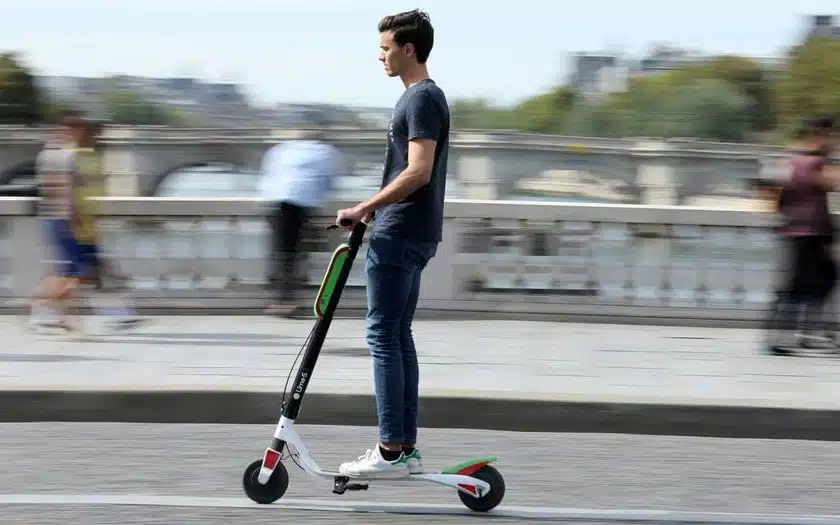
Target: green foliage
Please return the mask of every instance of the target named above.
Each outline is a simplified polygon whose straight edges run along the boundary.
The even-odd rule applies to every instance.
[[[503,129],[545,133],[561,133],[563,128],[563,116],[572,108],[578,96],[572,88],[565,86],[559,86],[547,93],[543,93],[527,99],[513,107],[507,108],[494,107],[487,99],[459,99],[452,102],[451,109],[454,126],[460,129]]]
[[[777,104],[781,131],[788,136],[792,136],[801,126],[804,120],[826,115],[840,116],[840,39],[813,38],[791,49],[788,58],[788,67],[778,82],[777,91]]]
[[[450,109],[454,126],[460,129],[516,129],[517,125],[514,114],[510,109],[493,107],[486,99],[459,99],[452,102]]]
[[[720,80],[699,80],[663,89],[660,82],[642,82],[627,92],[611,97],[600,103],[583,105],[574,109],[566,123],[566,133],[574,135],[586,135],[620,137],[644,136],[665,137],[693,137],[711,140],[732,141],[744,140],[752,125],[751,100],[730,85]]]
[[[72,106],[62,101],[52,100],[39,88],[31,71],[15,53],[1,53],[0,58],[0,124],[33,125],[45,123],[55,123],[59,114]],[[182,112],[153,104],[144,101],[131,92],[112,88],[105,97],[104,103],[108,119],[115,123],[131,125],[191,125],[193,120]],[[115,87],[120,79],[115,77],[111,83]]]
[[[840,42],[832,42],[810,52],[818,57],[810,59],[822,67],[821,73],[807,73],[816,66],[797,65],[795,60],[779,82],[773,71],[752,60],[742,57],[725,55],[672,71],[630,79],[626,91],[611,94],[594,101],[583,101],[569,86],[559,86],[550,92],[539,94],[508,108],[493,107],[487,100],[459,100],[453,106],[456,128],[508,129],[559,134],[622,137],[643,136],[672,137],[677,136],[726,141],[747,141],[759,136],[785,136],[776,129],[779,120],[801,123],[805,109],[812,107],[838,114],[840,92],[832,87],[840,84]],[[826,74],[825,69],[832,69],[834,76]]]
[[[15,53],[1,53],[0,58],[0,124],[31,125],[39,123],[44,119],[46,106],[41,92],[36,84],[34,76]]]
[[[775,113],[774,89],[772,75],[761,65],[747,58],[724,55],[705,63],[675,71],[668,76],[673,84],[684,85],[704,80],[716,80],[725,82],[749,100],[751,114],[750,123],[751,129],[755,131],[767,131],[773,129],[776,120]]]
[[[578,98],[576,92],[568,86],[559,86],[548,93],[540,94],[526,100],[517,105],[513,112],[520,129],[533,132],[552,133],[562,132],[564,118],[572,108]]]
[[[189,121],[183,113],[144,101],[130,91],[115,89],[106,94],[104,100],[105,109],[108,120],[115,124],[130,125],[185,125]]]

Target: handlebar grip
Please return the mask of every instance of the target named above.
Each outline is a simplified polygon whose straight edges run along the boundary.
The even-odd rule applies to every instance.
[[[339,224],[343,227],[348,227],[354,224],[353,223],[350,219],[342,219]],[[333,230],[338,228],[339,226],[335,224],[330,224],[332,225],[327,226],[327,230]]]

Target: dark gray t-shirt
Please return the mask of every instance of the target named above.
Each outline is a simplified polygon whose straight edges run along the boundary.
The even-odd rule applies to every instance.
[[[376,211],[374,232],[404,238],[438,242],[442,241],[443,213],[449,143],[450,119],[448,104],[444,93],[432,80],[427,79],[408,88],[396,103],[388,131],[387,147],[382,186],[384,187],[400,175],[407,167],[409,141],[418,138],[432,139],[437,141],[430,182],[400,202],[389,205]]]

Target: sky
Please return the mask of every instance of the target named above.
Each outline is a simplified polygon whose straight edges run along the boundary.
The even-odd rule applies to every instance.
[[[797,2],[729,0],[678,2],[659,0],[597,0],[588,2],[523,0],[492,3],[475,0],[115,0],[0,0],[0,50],[20,50],[30,66],[42,74],[96,76],[120,73],[153,76],[191,76],[214,81],[231,81],[244,84],[247,95],[255,104],[315,102],[380,107],[391,107],[403,89],[398,79],[387,78],[378,59],[377,21],[384,15],[415,8],[427,10],[436,29],[436,42],[428,63],[431,77],[443,88],[449,98],[482,97],[506,105],[545,90],[565,79],[573,52],[619,51],[638,58],[655,43],[668,43],[712,53],[728,52],[760,57],[779,55],[803,34],[809,15],[840,13],[837,0],[801,0]]]

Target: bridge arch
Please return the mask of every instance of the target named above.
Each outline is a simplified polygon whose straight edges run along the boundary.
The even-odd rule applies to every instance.
[[[153,196],[158,195],[161,190],[171,185],[179,178],[183,177],[183,174],[195,170],[203,170],[207,168],[216,168],[220,171],[230,171],[237,172],[243,169],[240,164],[236,162],[213,160],[203,160],[199,161],[190,161],[181,163],[168,168],[155,176],[147,185],[144,194],[148,196]]]
[[[258,185],[258,173],[245,170],[236,164],[223,162],[190,162],[175,166],[160,174],[150,185],[146,195],[153,196],[250,196],[256,193]],[[208,184],[203,183],[212,178],[212,182]]]

